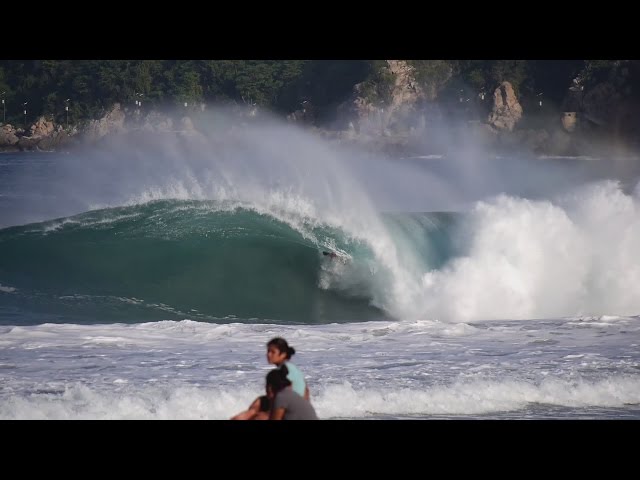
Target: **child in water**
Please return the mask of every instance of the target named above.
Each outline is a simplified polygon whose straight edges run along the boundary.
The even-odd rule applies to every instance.
[[[289,346],[286,340],[277,336],[267,343],[267,359],[270,364],[275,364],[279,369],[282,365],[286,365],[288,373],[286,378],[291,382],[293,391],[308,400],[310,399],[310,394],[303,375],[296,365],[290,362],[291,356],[295,354],[295,349]]]

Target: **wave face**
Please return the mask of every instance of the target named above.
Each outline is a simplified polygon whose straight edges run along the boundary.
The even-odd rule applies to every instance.
[[[514,158],[490,159],[474,154],[442,159],[386,159],[345,150],[290,126],[268,124],[234,128],[213,122],[209,134],[186,137],[154,135],[115,139],[94,151],[49,157],[29,155],[7,161],[0,173],[0,226],[9,227],[0,230],[0,322],[24,324],[21,312],[37,312],[40,321],[143,321],[163,319],[274,321],[317,323],[391,319],[460,322],[507,319],[513,320],[591,315],[636,315],[640,310],[640,188],[635,174],[623,182],[601,179],[612,162],[583,162],[579,165]],[[323,257],[322,250],[336,251],[336,260]]]
[[[6,300],[44,312],[84,316],[95,321],[191,318],[214,320],[225,319],[271,319],[307,323],[361,320],[386,317],[384,292],[390,279],[366,243],[352,238],[341,229],[303,219],[285,221],[237,204],[202,201],[162,200],[139,205],[98,210],[70,217],[0,230],[0,243],[3,253],[0,263],[0,276]],[[411,223],[389,219],[389,224],[401,229]],[[431,225],[425,217],[413,222],[414,227]],[[327,249],[339,253],[335,259],[322,255]]]
[[[78,321],[140,321],[189,318],[213,321],[224,319],[320,323],[384,319],[434,319],[452,322],[499,319],[523,319],[586,315],[632,315],[640,311],[640,264],[636,253],[640,248],[640,217],[637,193],[625,194],[615,182],[602,182],[576,189],[552,200],[530,200],[503,195],[478,203],[467,213],[385,213],[357,228],[348,221],[330,222],[303,208],[274,209],[233,202],[183,200],[163,200],[99,210],[45,222],[0,230],[0,292],[4,305],[55,315],[86,318]],[[325,249],[339,254],[334,260],[322,255]]]

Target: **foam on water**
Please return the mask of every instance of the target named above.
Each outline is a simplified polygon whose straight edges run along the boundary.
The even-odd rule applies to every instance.
[[[549,320],[445,324],[440,322],[366,322],[358,324],[328,325],[210,324],[184,320],[131,325],[44,325],[23,327],[4,327],[0,332],[0,418],[227,418],[247,407],[263,391],[264,377],[270,368],[265,361],[265,341],[282,334],[299,351],[293,359],[307,377],[315,407],[322,418],[474,417],[549,416],[555,408],[569,409],[563,416],[584,415],[594,409],[613,409],[603,416],[634,412],[640,404],[640,318],[608,316]]]

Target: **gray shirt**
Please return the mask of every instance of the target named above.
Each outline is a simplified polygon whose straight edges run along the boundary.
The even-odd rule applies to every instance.
[[[314,409],[310,402],[303,397],[294,392],[290,387],[288,387],[278,393],[275,399],[273,409],[284,408],[285,410],[284,420],[319,420]]]

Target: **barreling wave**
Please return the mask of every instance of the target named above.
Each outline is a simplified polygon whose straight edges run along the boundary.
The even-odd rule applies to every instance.
[[[351,237],[340,229],[305,218],[283,220],[240,204],[204,201],[162,200],[137,205],[97,210],[70,217],[0,230],[0,281],[5,287],[4,301],[34,310],[92,322],[190,318],[217,321],[258,321],[273,320],[306,323],[364,320],[387,317],[383,297],[388,277],[367,244]],[[322,254],[327,250],[338,253],[334,259]]]
[[[0,230],[0,305],[22,311],[35,311],[56,321],[78,315],[74,321],[142,321],[186,318],[216,321],[327,323],[393,318],[467,322],[477,320],[549,318],[591,315],[636,315],[640,310],[640,265],[636,253],[640,247],[640,218],[637,192],[627,195],[616,182],[602,182],[584,186],[551,200],[530,200],[504,195],[479,202],[467,213],[403,213],[367,215],[352,211],[341,216],[321,215],[296,197],[281,196],[275,204],[202,200],[157,200],[91,211],[71,217]],[[337,258],[322,255],[325,250],[337,253]]]

